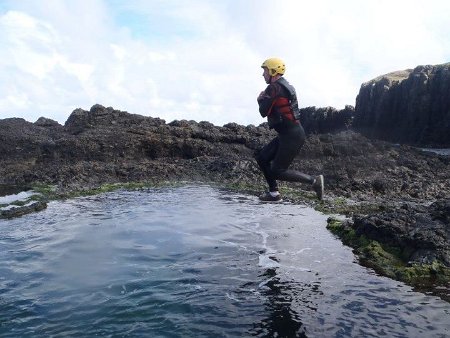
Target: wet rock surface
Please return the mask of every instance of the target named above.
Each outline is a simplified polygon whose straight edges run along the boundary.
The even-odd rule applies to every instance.
[[[36,201],[30,203],[26,205],[18,206],[13,206],[9,208],[5,209],[0,209],[0,219],[3,218],[13,218],[36,212],[43,210],[47,208],[47,203],[44,201]]]
[[[359,215],[354,217],[354,222],[353,227],[358,235],[363,235],[386,245],[400,249],[405,259],[409,262],[413,262],[427,264],[432,264],[436,261],[443,262],[446,266],[450,266],[450,250],[449,243],[450,235],[450,197],[433,203],[429,206],[405,204],[396,209],[371,215]]]
[[[208,122],[176,121],[168,123],[158,118],[146,117],[96,105],[88,111],[79,108],[72,113],[64,126],[43,117],[34,123],[16,118],[0,120],[0,184],[18,185],[53,184],[59,192],[93,188],[106,183],[141,182],[154,183],[168,181],[213,182],[225,185],[233,185],[241,189],[265,189],[265,183],[253,155],[276,135],[266,124],[243,126],[232,123],[219,127]],[[450,157],[422,151],[408,146],[396,146],[386,142],[371,140],[348,128],[352,115],[352,107],[347,107],[345,111],[309,108],[304,112],[305,128],[309,133],[308,140],[291,167],[312,175],[324,173],[326,182],[326,204],[333,204],[336,199],[344,200],[347,205],[370,206],[348,213],[353,216],[355,229],[370,238],[400,247],[411,249],[410,261],[427,262],[436,259],[449,266],[450,229]],[[313,196],[308,186],[291,183],[282,183],[280,188],[298,191],[303,196]],[[330,124],[322,118],[324,111],[338,122]]]

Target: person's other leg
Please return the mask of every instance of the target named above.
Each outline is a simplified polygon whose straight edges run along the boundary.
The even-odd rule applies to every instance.
[[[270,143],[263,147],[257,155],[256,160],[268,184],[270,192],[278,191],[278,188],[276,180],[273,175],[271,168],[271,162],[275,157],[277,153],[279,146],[279,137],[275,137]]]
[[[269,171],[271,177],[278,180],[313,184],[314,180],[314,177],[295,170],[288,169],[294,159],[298,154],[305,141],[305,134],[303,129],[300,125],[298,129],[294,129],[288,133],[279,135],[279,143],[278,150],[273,160]]]

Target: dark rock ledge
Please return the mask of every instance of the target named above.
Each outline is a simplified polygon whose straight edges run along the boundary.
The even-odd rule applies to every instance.
[[[10,208],[5,208],[4,210],[0,209],[0,219],[3,218],[13,218],[23,216],[23,215],[43,210],[47,208],[47,204],[46,201],[33,201],[35,202],[30,202],[29,204],[14,206],[11,205]]]
[[[96,105],[89,110],[76,109],[63,126],[44,117],[33,123],[18,118],[0,119],[0,185],[30,186],[42,192],[43,187],[53,187],[42,195],[49,199],[96,191],[100,188],[124,185],[135,187],[186,181],[208,183],[252,193],[260,192],[266,185],[253,157],[255,152],[275,135],[265,124],[258,126],[243,126],[232,123],[219,127],[208,122],[176,121],[168,123],[158,118],[146,117]],[[303,110],[303,121],[309,136],[293,167],[311,174],[324,173],[326,180],[326,200],[317,204],[307,186],[290,183],[280,185],[283,195],[295,202],[308,203],[325,212],[346,214],[349,218],[346,222],[330,221],[330,229],[341,234],[344,241],[356,247],[362,262],[389,276],[415,284],[441,285],[447,292],[443,297],[448,299],[450,259],[450,157],[421,151],[409,146],[398,146],[385,142],[369,139],[350,129],[353,108],[349,106],[342,110],[309,107]],[[389,270],[387,260],[375,260],[392,255],[399,270]],[[426,273],[419,274],[417,267],[425,269]]]

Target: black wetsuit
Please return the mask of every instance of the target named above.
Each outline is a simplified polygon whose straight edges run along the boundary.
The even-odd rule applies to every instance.
[[[278,191],[277,180],[308,183],[313,184],[314,178],[308,175],[295,170],[288,169],[293,160],[299,152],[305,141],[305,133],[303,128],[298,120],[293,119],[292,114],[279,112],[282,110],[286,112],[286,108],[280,109],[276,106],[280,98],[289,98],[289,92],[278,81],[268,85],[263,98],[258,99],[259,109],[261,116],[268,118],[269,127],[277,130],[278,136],[260,150],[256,157],[256,159],[262,171],[269,186],[269,192]]]

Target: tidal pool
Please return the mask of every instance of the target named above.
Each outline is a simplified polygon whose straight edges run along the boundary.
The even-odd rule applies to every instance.
[[[436,297],[416,292],[402,283],[383,277],[359,265],[351,249],[345,246],[326,229],[326,216],[306,206],[287,203],[267,204],[259,202],[257,197],[233,193],[206,186],[188,186],[177,188],[150,189],[138,191],[119,191],[64,201],[51,202],[45,211],[10,220],[0,220],[0,337],[7,337],[249,337],[450,337],[450,305]]]

